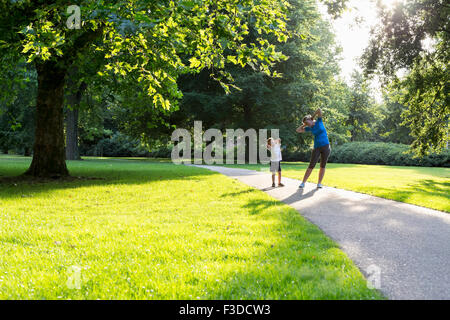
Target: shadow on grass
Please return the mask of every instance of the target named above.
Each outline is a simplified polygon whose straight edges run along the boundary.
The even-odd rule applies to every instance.
[[[229,193],[225,193],[220,196],[222,198],[226,197],[230,197],[239,196],[239,195],[251,193],[256,192],[256,189],[250,188],[252,189],[247,189],[236,192]]]
[[[15,198],[21,198],[25,197],[29,194],[37,195],[57,190],[71,189],[80,187],[99,186],[126,185],[136,185],[161,181],[178,181],[182,184],[184,180],[193,180],[197,177],[219,174],[212,171],[186,166],[179,166],[169,163],[150,163],[144,162],[138,164],[125,160],[124,163],[117,163],[113,160],[90,160],[79,162],[75,165],[71,163],[73,167],[69,169],[72,176],[61,180],[55,179],[39,179],[28,177],[22,175],[16,176],[0,176],[0,199]]]
[[[242,207],[249,209],[251,215],[259,214],[265,210],[269,208],[280,206],[282,205],[282,203],[276,200],[271,201],[263,200],[250,200],[247,204]]]
[[[414,195],[420,195],[420,198],[427,199],[438,203],[426,205],[428,207],[437,210],[448,212],[450,212],[450,183],[446,182],[440,182],[427,179],[429,180],[423,180],[415,184],[410,184],[401,189],[377,188],[376,194],[369,191],[364,193],[374,194],[379,197],[412,204],[420,206],[426,206],[421,202],[414,201],[410,198]]]
[[[426,192],[431,192],[436,193],[440,195],[449,197],[450,199],[450,182],[439,182],[432,180],[427,179],[420,182],[420,183],[413,186],[412,187],[421,191]]]

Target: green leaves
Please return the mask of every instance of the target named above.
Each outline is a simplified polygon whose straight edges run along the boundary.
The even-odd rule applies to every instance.
[[[57,2],[50,5],[41,6],[33,2],[14,2],[1,14],[0,21],[6,20],[8,14],[12,14],[20,8],[29,13],[21,20],[10,21],[21,32],[20,53],[26,56],[28,64],[36,60],[45,61],[51,59],[69,61],[73,61],[79,56],[85,58],[78,61],[88,60],[92,57],[98,58],[98,53],[102,53],[101,63],[105,66],[98,71],[99,75],[128,77],[132,74],[148,88],[147,92],[153,99],[155,105],[164,109],[169,109],[172,102],[180,97],[176,82],[178,75],[188,72],[199,72],[205,68],[212,69],[212,76],[228,91],[232,83],[232,78],[224,69],[227,62],[243,67],[249,65],[269,75],[280,75],[270,70],[274,62],[286,59],[275,47],[266,40],[260,40],[246,44],[242,43],[249,36],[250,24],[259,34],[272,35],[280,42],[288,41],[289,33],[286,28],[287,3],[280,0],[208,0],[156,1],[136,0],[132,2],[121,0],[107,2],[84,0],[78,3],[81,9],[81,30],[71,30],[66,27],[66,3]],[[7,40],[0,37],[1,45],[6,46],[10,44]],[[93,36],[95,30],[101,30],[102,37]]]
[[[28,58],[27,62],[29,63],[33,61],[37,58],[43,61],[50,59],[52,55],[61,56],[63,55],[61,48],[65,43],[65,39],[63,34],[55,28],[55,24],[50,21],[42,20],[35,23],[31,23],[19,32],[24,35],[24,39],[22,41],[22,48],[21,53],[25,54]]]
[[[414,153],[419,156],[423,156],[434,152],[438,152],[444,149],[448,141],[449,122],[450,112],[450,98],[448,92],[450,92],[450,77],[447,70],[450,66],[450,63],[441,61],[437,58],[435,53],[428,58],[417,62],[412,69],[409,75],[403,80],[397,83],[396,87],[402,90],[403,94],[397,96],[397,101],[409,107],[402,114],[404,124],[409,126],[411,130],[411,134],[415,139],[411,146]]]
[[[391,82],[399,92],[404,93],[398,102],[408,107],[404,114],[404,123],[410,127],[414,140],[411,146],[416,155],[422,156],[430,152],[442,150],[448,141],[448,124],[450,99],[448,94],[449,90],[450,42],[448,24],[450,17],[450,11],[448,5],[445,1],[433,0],[412,0],[405,2],[397,2],[392,11],[380,5],[379,10],[382,21],[374,31],[371,41],[363,57],[366,75],[376,73],[382,76],[385,83]],[[423,45],[425,40],[430,40],[435,44],[428,47]],[[400,69],[405,75],[399,80],[397,76]]]
[[[189,59],[190,63],[190,68],[192,69],[196,69],[202,65],[201,61],[200,61],[195,57],[193,57]]]
[[[198,1],[188,0],[184,0],[179,2],[179,6],[185,10],[191,10],[196,6],[196,2]]]
[[[238,61],[236,60],[236,56],[232,55],[228,55],[227,57],[227,61],[232,63],[236,65],[238,64]]]

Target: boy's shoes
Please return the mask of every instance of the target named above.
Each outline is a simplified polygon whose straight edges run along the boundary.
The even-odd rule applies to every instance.
[[[284,184],[280,183],[279,182],[278,187],[284,187]]]
[[[317,184],[317,188],[319,189],[323,187],[322,184]]]
[[[272,187],[276,187],[275,183],[272,183]]]
[[[299,187],[300,188],[304,188],[305,187],[305,183],[302,182]]]

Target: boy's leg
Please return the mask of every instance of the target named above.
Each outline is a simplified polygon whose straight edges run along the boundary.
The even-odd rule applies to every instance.
[[[280,186],[281,182],[281,161],[279,161],[278,164],[278,183]]]
[[[272,161],[270,163],[270,169],[272,176],[272,187],[276,186],[275,185],[275,173],[276,175],[275,165],[276,163]]]

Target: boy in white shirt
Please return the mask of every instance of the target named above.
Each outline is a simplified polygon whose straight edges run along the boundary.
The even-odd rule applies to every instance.
[[[284,186],[281,182],[281,166],[280,164],[282,159],[281,152],[281,139],[277,139],[269,138],[267,142],[267,147],[271,152],[270,170],[272,174],[272,187],[275,187],[275,174],[278,173],[278,184],[279,188]]]

